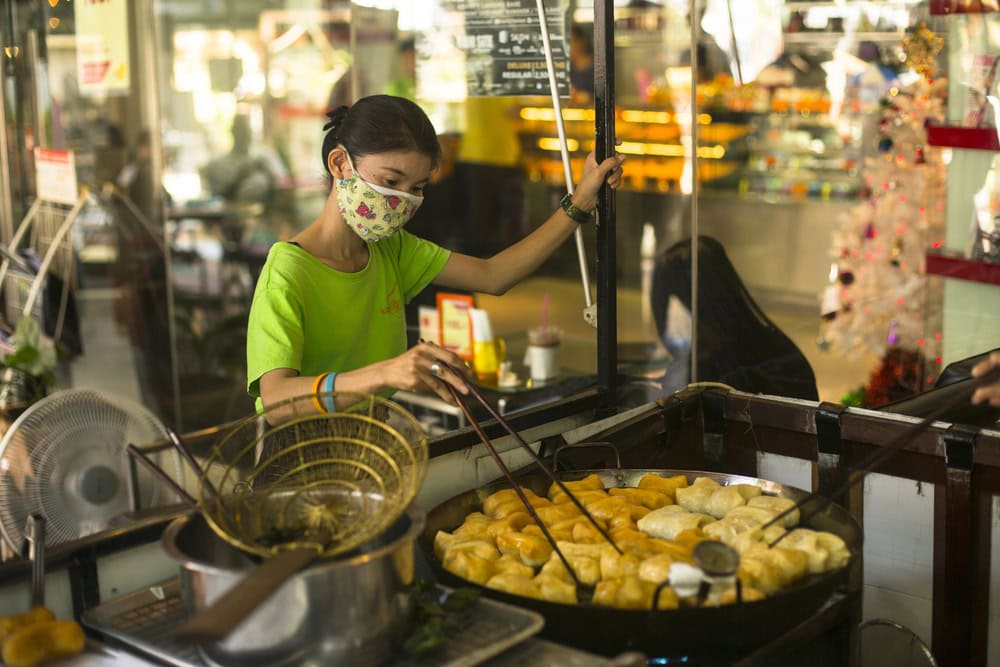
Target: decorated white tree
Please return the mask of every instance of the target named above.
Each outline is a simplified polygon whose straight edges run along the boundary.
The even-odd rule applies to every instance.
[[[903,45],[909,66],[919,74],[912,82],[891,90],[881,102],[878,126],[878,153],[864,161],[863,200],[846,214],[832,237],[830,283],[822,295],[820,344],[838,354],[854,358],[867,352],[896,365],[904,352],[909,364],[930,365],[908,373],[911,391],[920,391],[937,373],[940,356],[940,293],[926,278],[924,257],[928,248],[939,244],[943,234],[945,195],[945,167],[941,150],[927,145],[927,124],[943,122],[946,80],[934,78],[936,54],[941,41],[922,25]],[[891,374],[901,376],[897,367]]]

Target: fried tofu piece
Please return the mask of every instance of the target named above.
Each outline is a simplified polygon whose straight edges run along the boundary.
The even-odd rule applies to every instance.
[[[612,496],[619,496],[624,497],[631,505],[638,505],[653,510],[669,504],[673,504],[671,497],[667,494],[663,492],[651,489],[633,488],[612,488],[607,492]]]
[[[648,473],[639,480],[637,487],[640,489],[647,489],[657,491],[663,493],[669,497],[672,502],[676,502],[676,498],[675,493],[678,488],[683,488],[688,486],[688,481],[686,475],[679,475],[671,477],[663,477],[654,473]]]

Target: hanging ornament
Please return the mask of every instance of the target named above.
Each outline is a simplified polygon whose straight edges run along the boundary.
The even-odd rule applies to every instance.
[[[899,267],[902,258],[903,250],[903,240],[901,236],[897,236],[894,240],[892,246],[890,263],[895,267]]]
[[[943,48],[944,40],[929,29],[922,21],[915,31],[902,40],[903,62],[911,67],[926,78],[932,79],[938,69],[937,56]]]
[[[820,313],[823,320],[830,321],[835,319],[841,306],[839,286],[831,284],[826,287],[823,294],[822,299]]]
[[[60,23],[60,19],[56,17],[50,17],[48,21],[48,26],[49,24],[50,29],[54,30],[58,27]]]
[[[48,0],[51,8],[52,6],[53,8],[58,4],[59,0]]]
[[[914,160],[915,164],[926,164],[926,158],[924,152],[923,146],[917,145],[915,149],[915,158]]]
[[[884,154],[890,152],[893,146],[893,142],[891,138],[887,137],[883,137],[883,138],[879,140],[878,147],[879,151]]]

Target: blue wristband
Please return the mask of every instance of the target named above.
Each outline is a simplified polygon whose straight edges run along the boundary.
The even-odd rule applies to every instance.
[[[336,411],[334,397],[330,394],[335,391],[335,381],[337,374],[336,372],[329,372],[324,381],[323,391],[324,395],[324,404],[327,412],[332,413]]]

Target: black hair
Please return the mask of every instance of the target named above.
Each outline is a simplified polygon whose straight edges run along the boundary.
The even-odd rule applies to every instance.
[[[699,265],[698,286],[699,308],[697,327],[698,343],[696,365],[698,381],[719,381],[749,393],[763,393],[818,401],[815,375],[807,359],[791,339],[771,321],[750,294],[720,243],[715,238],[700,236],[697,244]],[[690,312],[691,306],[692,243],[690,238],[676,243],[659,254],[654,265],[650,302],[651,310],[659,335],[669,350],[672,342],[667,338],[667,317],[670,296],[675,296]]]
[[[337,145],[342,145],[354,161],[365,155],[396,151],[415,151],[430,157],[433,165],[437,165],[442,154],[436,131],[424,111],[412,101],[399,97],[387,95],[372,95],[358,100],[351,107],[341,106],[326,113],[329,119],[323,128],[327,133],[322,144],[322,155],[324,167],[329,175],[328,155]]]

